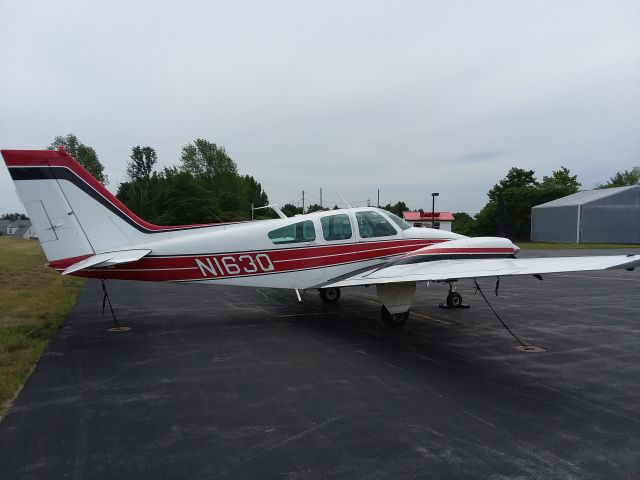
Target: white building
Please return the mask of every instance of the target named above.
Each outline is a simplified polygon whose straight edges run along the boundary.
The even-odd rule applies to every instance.
[[[403,211],[403,219],[415,227],[436,228],[448,231],[452,231],[452,223],[455,219],[451,212],[434,212],[434,216],[432,219],[432,212],[408,211]]]

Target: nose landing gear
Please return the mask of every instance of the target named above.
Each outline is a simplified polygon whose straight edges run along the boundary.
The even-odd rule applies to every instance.
[[[446,301],[446,305],[451,308],[455,307],[458,308],[462,305],[462,296],[460,293],[453,291],[455,292],[450,292],[447,296]]]
[[[440,304],[439,307],[445,309],[459,308],[463,308],[467,309],[471,306],[463,303],[462,295],[454,289],[453,282],[455,281],[448,281],[446,282],[449,286],[449,292],[446,298],[446,304]]]

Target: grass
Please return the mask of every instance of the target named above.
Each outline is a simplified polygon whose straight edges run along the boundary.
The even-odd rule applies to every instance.
[[[536,242],[517,242],[516,240],[515,244],[521,248],[526,250],[531,249],[606,249],[615,249],[636,248],[640,248],[640,244],[610,244],[588,243],[574,244],[576,243],[558,243]]]
[[[38,242],[34,240],[27,240],[0,236],[0,419],[23,384],[42,352],[73,306],[77,294],[84,283],[83,279],[62,276],[45,266],[46,260]]]

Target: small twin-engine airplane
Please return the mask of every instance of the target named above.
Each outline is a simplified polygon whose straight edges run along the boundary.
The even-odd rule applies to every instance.
[[[61,148],[57,151],[39,150],[1,150],[18,193],[34,225],[49,265],[63,274],[97,278],[285,288],[300,290],[317,289],[323,302],[332,303],[339,301],[341,287],[374,286],[382,304],[381,319],[391,326],[402,326],[406,321],[417,282],[432,281],[450,285],[446,302],[449,307],[462,307],[462,296],[454,290],[456,280],[515,275],[533,275],[539,278],[544,273],[625,268],[631,270],[640,264],[640,255],[592,256],[556,258],[515,258],[519,248],[508,239],[492,237],[472,238],[443,230],[413,227],[400,218],[386,211],[369,207],[324,211],[270,220],[207,225],[157,226],[142,220],[117,199]]]

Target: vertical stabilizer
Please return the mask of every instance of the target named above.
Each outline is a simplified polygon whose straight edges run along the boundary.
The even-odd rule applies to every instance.
[[[176,237],[180,232],[213,226],[206,225],[158,226],[144,221],[132,212],[91,175],[62,148],[56,151],[44,150],[1,150],[2,155],[21,199],[32,221],[48,260],[75,259],[101,253],[135,249],[141,245]]]
[[[32,222],[46,256],[49,261],[87,256],[106,251],[131,247],[143,234],[128,224],[133,216],[130,211],[122,212],[119,208],[127,209],[118,201],[65,151],[61,150],[55,151],[2,150],[2,154],[16,188],[18,195],[23,203]]]

